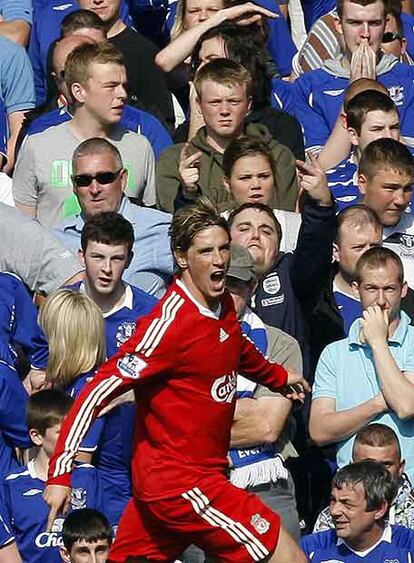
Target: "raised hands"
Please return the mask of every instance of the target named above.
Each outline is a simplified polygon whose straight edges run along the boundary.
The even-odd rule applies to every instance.
[[[279,17],[278,15],[258,5],[251,2],[246,3],[230,7],[220,11],[222,21],[233,21],[240,25],[249,25],[257,22],[264,18],[270,18],[274,19]]]
[[[301,192],[305,191],[308,195],[322,206],[331,206],[333,203],[332,197],[329,189],[326,175],[321,165],[312,153],[308,153],[309,158],[309,162],[304,162],[300,160],[296,160],[297,173],[299,178],[300,190]]]
[[[367,78],[376,79],[376,62],[377,57],[376,54],[369,45],[367,39],[363,39],[353,54],[351,61],[350,83],[361,78]]]

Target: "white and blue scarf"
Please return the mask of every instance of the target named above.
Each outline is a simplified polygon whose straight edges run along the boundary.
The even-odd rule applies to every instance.
[[[230,480],[236,487],[244,488],[275,482],[279,479],[288,479],[288,472],[284,466],[282,456],[276,452],[273,444],[262,444],[249,448],[230,449],[229,454],[233,467],[230,474]],[[265,325],[261,320],[251,309],[247,308],[241,324],[242,331],[256,346],[265,356],[267,351],[268,343]],[[253,398],[258,384],[238,374],[237,379],[237,390],[236,395],[237,399],[244,398]]]

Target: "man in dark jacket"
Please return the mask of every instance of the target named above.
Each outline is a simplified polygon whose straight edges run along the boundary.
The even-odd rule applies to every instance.
[[[282,234],[280,226],[271,209],[265,205],[256,203],[247,203],[232,212],[229,218],[232,241],[248,249],[252,255],[256,274],[260,278],[251,307],[266,324],[279,328],[297,339],[301,346],[304,362],[304,372],[306,376],[311,377],[309,366],[309,340],[308,329],[303,314],[303,309],[307,302],[314,300],[316,295],[320,294],[325,279],[330,269],[333,240],[336,232],[335,206],[327,184],[326,178],[318,162],[313,159],[312,164],[299,163],[299,174],[301,178],[301,187],[306,193],[303,201],[302,220],[296,250],[292,253],[278,252]]]

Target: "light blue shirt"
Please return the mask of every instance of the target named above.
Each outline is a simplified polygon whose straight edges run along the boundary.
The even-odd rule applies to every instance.
[[[19,111],[31,109],[35,107],[34,77],[30,61],[26,52],[22,46],[16,44],[4,37],[0,36],[0,97],[4,102],[8,114]]]
[[[351,326],[348,338],[332,343],[326,347],[322,353],[317,366],[312,398],[331,398],[336,400],[335,411],[341,411],[352,408],[374,397],[380,392],[380,388],[374,365],[372,352],[369,346],[361,343],[359,337],[361,319],[357,319]],[[410,319],[405,313],[401,311],[401,319],[396,331],[388,341],[390,351],[398,366],[403,372],[414,372],[414,327],[410,325]],[[394,430],[399,438],[403,456],[406,460],[406,472],[412,482],[414,477],[414,417],[407,420],[400,420],[395,413],[390,411],[376,417],[371,421],[386,424]],[[338,443],[337,461],[340,468],[352,461],[353,436],[345,441]]]
[[[130,222],[134,228],[135,240],[133,249],[134,255],[129,267],[125,272],[123,278],[126,282],[136,286],[147,292],[158,297],[162,296],[170,282],[173,271],[173,260],[170,245],[169,229],[171,221],[171,215],[154,209],[141,207],[132,203],[124,195],[118,213]],[[81,233],[85,222],[84,215],[81,214],[67,218],[55,231],[57,238],[66,246],[75,252],[80,249]]]
[[[19,19],[26,21],[30,24],[34,23],[33,22],[32,15],[32,0],[0,0],[0,10],[2,17],[3,15],[4,20],[9,21]]]

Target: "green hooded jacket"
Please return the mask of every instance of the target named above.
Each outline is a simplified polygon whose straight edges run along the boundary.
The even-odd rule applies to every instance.
[[[261,124],[253,123],[246,126],[245,134],[259,139],[270,148],[275,164],[276,173],[277,201],[271,202],[273,206],[286,211],[294,211],[298,192],[298,186],[295,168],[295,159],[293,153],[285,146],[272,138],[267,128]],[[223,154],[216,151],[207,143],[206,127],[202,127],[190,142],[195,152],[199,151],[203,154],[200,159],[200,175],[198,184],[202,194],[208,196],[214,204],[222,208],[225,203],[231,201],[231,193],[223,186]],[[167,148],[162,154],[157,164],[156,171],[156,184],[157,208],[167,212],[174,212],[174,202],[180,187],[179,162],[180,154],[184,144],[180,143]]]

